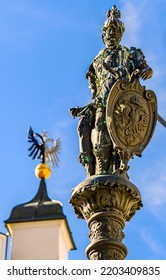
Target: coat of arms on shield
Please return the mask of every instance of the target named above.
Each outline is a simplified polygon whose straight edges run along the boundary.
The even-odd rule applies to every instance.
[[[138,77],[135,77],[132,82],[128,82],[124,80],[119,80],[115,83],[110,92],[108,98],[106,114],[107,129],[112,140],[114,147],[118,152],[120,156],[121,162],[120,170],[127,171],[128,167],[128,161],[136,155],[140,157],[142,152],[148,144],[153,134],[156,125],[157,117],[157,100],[156,96],[154,92],[150,90],[146,90],[145,86],[141,86],[140,82]]]

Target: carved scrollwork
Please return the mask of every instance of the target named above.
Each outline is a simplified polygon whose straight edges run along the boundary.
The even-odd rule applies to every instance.
[[[135,213],[138,208],[139,210],[142,205],[141,197],[139,192],[137,188],[127,179],[122,176],[114,175],[102,175],[98,176],[94,176],[86,180],[80,184],[75,188],[72,196],[69,202],[73,205],[76,215],[80,218],[84,218],[88,220],[92,214],[97,213],[103,211],[114,211],[123,216],[124,220],[130,221],[129,220]]]
[[[125,177],[121,175],[100,175],[96,176],[91,176],[85,180],[74,189],[70,202],[74,208],[76,215],[80,218],[86,219],[90,230],[89,235],[91,242],[87,249],[87,257],[92,260],[98,259],[113,259],[124,259],[127,254],[127,250],[122,241],[124,237],[123,229],[127,220],[128,222],[131,218],[142,205],[141,196],[138,189]]]
[[[152,100],[150,99],[154,98],[154,92],[150,90],[146,90],[148,91],[145,91],[145,96],[148,100]]]
[[[107,238],[112,238],[121,241],[124,237],[124,233],[123,233],[121,224],[118,222],[108,218],[109,217],[105,217],[105,218],[95,220],[91,223],[90,227],[90,231],[89,235],[90,239],[92,242],[102,239]]]
[[[122,90],[126,89],[127,85],[127,82],[125,81],[123,81],[120,86]]]
[[[115,250],[105,250],[107,251],[99,252],[94,252],[90,255],[90,259],[93,260],[123,260],[124,258],[124,254],[120,252],[118,252]]]

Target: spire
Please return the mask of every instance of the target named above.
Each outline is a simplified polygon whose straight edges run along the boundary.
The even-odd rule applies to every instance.
[[[28,142],[32,144],[29,149],[30,153],[29,155],[34,159],[40,159],[41,163],[35,168],[35,174],[38,179],[40,179],[40,182],[38,190],[34,198],[30,201],[23,204],[17,205],[19,206],[14,207],[8,220],[4,221],[7,223],[33,221],[47,220],[54,219],[65,219],[66,217],[64,216],[61,202],[55,200],[51,200],[48,195],[47,190],[46,184],[45,180],[51,175],[51,170],[49,166],[46,162],[50,162],[54,166],[58,166],[58,160],[57,154],[60,149],[60,140],[54,140],[48,137],[48,134],[44,131],[41,136],[39,133],[35,133],[30,126],[28,134]],[[48,147],[48,143],[52,142],[52,147]]]
[[[22,259],[30,259],[35,260],[44,259],[48,260],[67,259],[69,250],[75,249],[75,245],[71,234],[67,219],[63,212],[63,208],[62,203],[56,200],[51,200],[47,194],[46,179],[51,175],[51,170],[46,162],[50,162],[54,166],[58,166],[58,161],[57,152],[59,152],[60,146],[60,139],[56,140],[50,139],[46,133],[41,135],[33,132],[32,128],[29,128],[28,141],[31,144],[29,156],[32,156],[32,159],[40,159],[41,163],[35,168],[35,174],[40,181],[38,190],[33,199],[28,202],[15,206],[12,210],[9,218],[5,222],[11,238],[11,259],[15,260]]]

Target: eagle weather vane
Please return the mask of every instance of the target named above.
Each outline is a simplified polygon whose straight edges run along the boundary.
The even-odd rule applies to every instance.
[[[49,167],[46,163],[51,163],[54,167],[58,167],[58,165],[59,159],[57,154],[60,152],[61,142],[59,138],[56,140],[49,138],[49,137],[46,131],[42,131],[42,134],[36,133],[35,134],[33,130],[30,126],[28,133],[28,142],[32,144],[28,150],[30,152],[29,155],[33,160],[36,159],[40,159],[41,163],[36,167],[35,172],[37,177],[40,178],[48,178],[50,175],[51,171]]]

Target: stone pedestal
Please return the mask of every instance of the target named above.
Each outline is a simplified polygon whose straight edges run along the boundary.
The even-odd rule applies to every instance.
[[[73,190],[70,202],[74,208],[76,214],[78,218],[82,218],[86,220],[90,229],[89,236],[91,242],[86,251],[87,257],[91,260],[123,260],[127,255],[127,248],[122,242],[124,236],[123,229],[125,225],[125,222],[130,220],[142,205],[141,196],[139,191],[136,186],[131,183],[126,176],[120,175],[95,175],[86,179]]]

